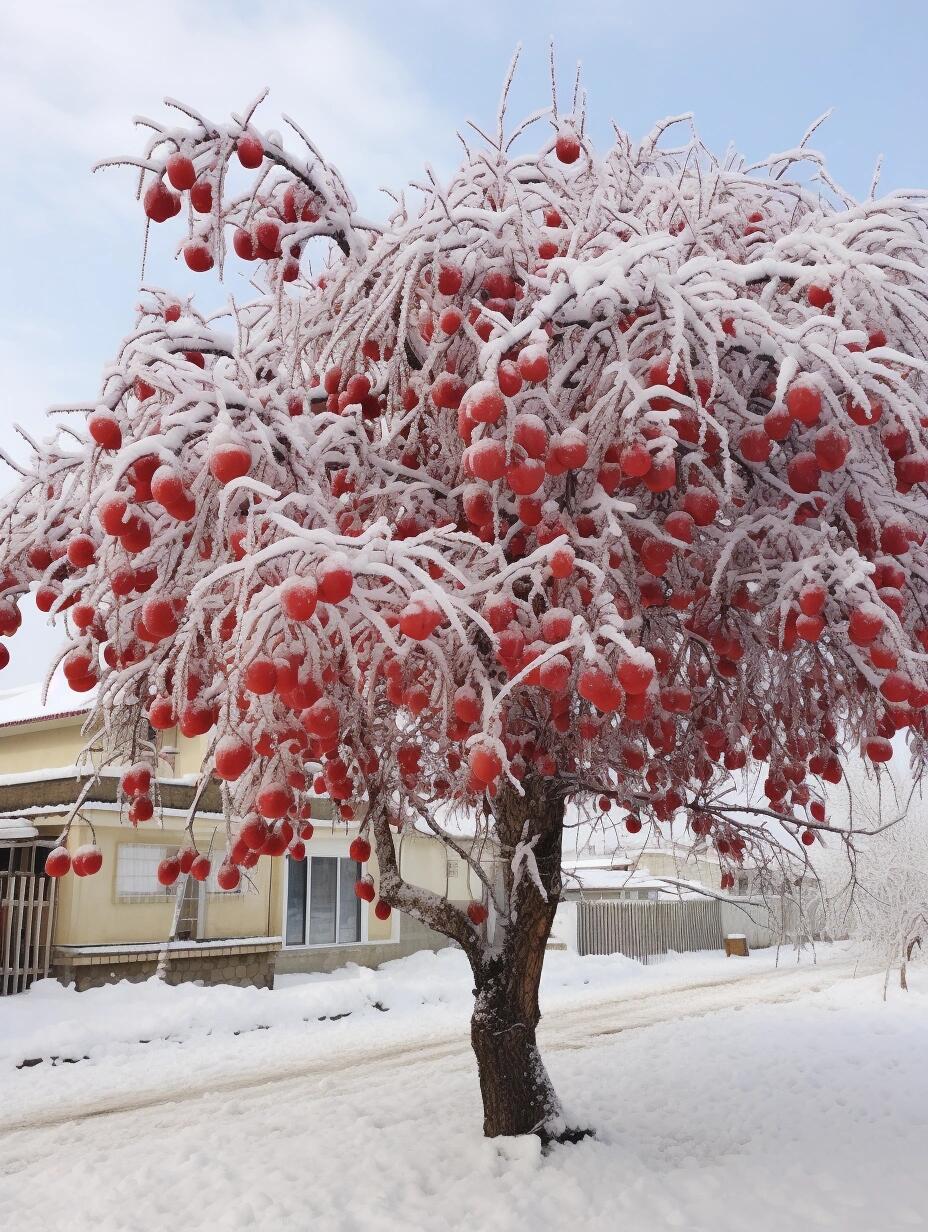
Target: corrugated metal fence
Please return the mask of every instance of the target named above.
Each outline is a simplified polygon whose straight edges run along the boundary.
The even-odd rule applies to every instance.
[[[51,949],[56,885],[54,879],[27,872],[0,872],[0,996],[23,992],[34,980],[48,975]]]
[[[724,947],[719,903],[716,899],[675,902],[625,902],[605,900],[581,900],[578,904],[578,947],[580,955],[621,953],[645,963],[670,951],[679,952],[718,949]]]

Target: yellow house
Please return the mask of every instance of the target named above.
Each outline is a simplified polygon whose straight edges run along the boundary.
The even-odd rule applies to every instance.
[[[177,731],[162,733],[160,753],[166,773],[157,780],[161,807],[150,822],[132,826],[119,795],[119,766],[93,772],[96,749],[86,750],[82,728],[91,704],[56,679],[44,704],[39,685],[0,692],[0,993],[18,991],[47,972],[83,988],[122,978],[143,979],[160,968],[167,979],[272,985],[275,972],[327,971],[349,962],[370,966],[425,948],[440,948],[446,939],[398,912],[381,922],[370,904],[356,899],[353,886],[362,869],[347,854],[358,827],[333,819],[328,800],[312,799],[314,833],[304,861],[262,858],[236,892],[222,891],[215,883],[215,871],[203,885],[183,876],[174,887],[161,887],[155,874],[159,861],[186,843],[184,828],[204,750],[202,738],[184,739]],[[401,872],[407,880],[463,903],[473,897],[469,867],[434,837],[413,831],[397,839]],[[70,874],[55,883],[43,875],[44,857],[60,835],[64,818],[83,792],[84,799],[67,841],[71,850],[94,840],[104,856],[101,872],[83,879]],[[227,844],[218,791],[212,784],[200,801],[194,832],[198,850],[220,856]],[[366,866],[377,880],[376,860]]]

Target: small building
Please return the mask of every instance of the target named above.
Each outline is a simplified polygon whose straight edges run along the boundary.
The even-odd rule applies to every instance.
[[[655,833],[642,844],[630,843],[608,854],[582,856],[565,852],[563,867],[563,897],[569,901],[584,899],[660,900],[666,898],[694,897],[705,891],[720,893],[722,871],[719,859],[709,847],[696,851],[689,845]]]
[[[271,985],[276,972],[327,971],[351,962],[370,967],[424,948],[438,949],[448,943],[443,936],[396,912],[383,922],[353,891],[362,869],[347,853],[359,828],[334,817],[328,800],[312,799],[313,835],[304,861],[262,858],[235,892],[220,890],[213,875],[202,885],[189,876],[166,888],[157,881],[158,862],[188,842],[185,827],[205,748],[203,738],[186,739],[176,731],[159,733],[160,764],[165,768],[156,785],[161,807],[151,822],[132,826],[119,792],[120,766],[100,766],[102,749],[87,748],[82,728],[91,705],[87,695],[72,694],[56,677],[43,704],[39,685],[0,692],[0,994],[21,991],[35,978],[50,974],[82,988],[124,978],[145,979],[161,967],[169,981],[193,980]],[[399,838],[400,872],[409,881],[465,903],[480,892],[467,865],[435,837],[413,829]],[[79,798],[82,804],[67,841],[71,850],[94,841],[103,854],[103,868],[92,877],[67,876],[56,882],[44,876],[45,853],[57,843],[67,813]],[[204,853],[222,854],[226,844],[218,784],[211,783],[202,797],[193,828],[197,846]],[[377,879],[374,856],[366,867]]]

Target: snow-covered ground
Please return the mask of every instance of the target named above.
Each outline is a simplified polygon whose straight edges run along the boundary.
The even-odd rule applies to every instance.
[[[542,1046],[571,1123],[596,1127],[595,1139],[542,1156],[536,1141],[493,1142],[482,1139],[477,1083],[466,1034],[470,987],[460,953],[421,954],[372,972],[354,969],[318,978],[293,977],[274,991],[118,986],[79,995],[46,984],[0,1005],[0,1226],[31,1229],[302,1228],[334,1232],[452,1229],[509,1230],[631,1226],[657,1230],[907,1229],[928,1227],[921,1163],[928,1143],[928,977],[915,972],[913,991],[881,1001],[882,977],[860,973],[853,952],[834,945],[818,950],[818,964],[760,952],[745,960],[690,955],[645,968],[624,959],[549,954],[543,990]],[[15,1068],[24,1058],[87,1057],[74,1063]]]

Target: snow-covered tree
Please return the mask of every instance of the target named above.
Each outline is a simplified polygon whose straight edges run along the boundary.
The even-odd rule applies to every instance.
[[[77,691],[99,685],[93,722],[119,762],[133,763],[122,784],[131,821],[152,816],[157,729],[209,737],[203,774],[221,779],[231,826],[219,882],[232,888],[263,853],[279,857],[310,835],[307,793],[328,793],[344,819],[360,818],[359,859],[376,849],[378,873],[356,887],[384,915],[398,908],[459,942],[472,964],[476,1000],[472,1031],[489,1134],[564,1132],[560,1108],[535,1044],[541,965],[560,890],[564,800],[623,816],[628,831],[679,817],[731,867],[764,848],[767,814],[724,804],[730,773],[765,764],[768,811],[808,844],[829,827],[816,783],[841,778],[840,751],[860,748],[877,764],[889,757],[891,734],[906,727],[915,759],[925,757],[928,532],[928,208],[920,192],[851,199],[806,144],[756,165],[711,155],[684,116],[597,153],[586,133],[582,98],[507,131],[505,91],[495,128],[464,140],[461,165],[445,184],[430,174],[397,197],[386,221],[364,219],[337,170],[292,121],[293,144],[257,126],[254,107],[222,124],[176,104],[177,126],[156,123],[138,169],[146,218],[172,234],[188,267],[214,279],[246,262],[252,291],[213,317],[161,290],[144,290],[136,325],[105,372],[99,400],[36,450],[0,509],[0,633],[15,633],[26,592],[70,631],[62,670]],[[469,862],[483,895],[465,911],[401,878],[394,837],[417,818]],[[440,824],[449,806],[471,811],[502,857],[485,865]],[[49,871],[66,872],[70,856],[58,850]]]

